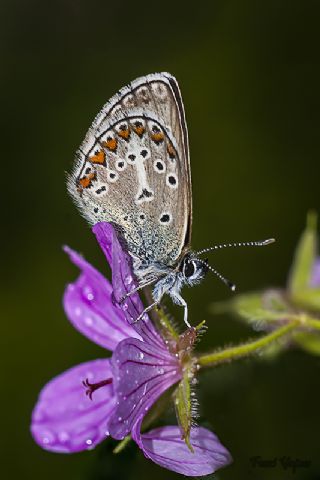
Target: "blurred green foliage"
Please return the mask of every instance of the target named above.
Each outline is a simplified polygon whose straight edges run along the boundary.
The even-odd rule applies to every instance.
[[[1,347],[3,371],[1,400],[4,417],[2,424],[1,472],[4,479],[100,480],[116,478],[180,478],[145,460],[135,449],[113,456],[108,441],[95,451],[71,456],[49,454],[34,444],[29,433],[30,415],[40,389],[52,376],[77,363],[105,355],[104,351],[83,338],[68,323],[62,310],[61,299],[65,284],[78,274],[61,250],[61,245],[65,243],[78,250],[103,271],[107,272],[106,264],[89,229],[67,196],[64,171],[70,170],[75,152],[92,120],[104,102],[126,83],[143,74],[166,70],[177,76],[184,99],[190,136],[194,207],[193,246],[198,249],[219,242],[277,237],[277,244],[266,249],[220,252],[211,256],[209,261],[238,284],[240,292],[285,284],[294,246],[303,227],[306,212],[311,208],[319,209],[319,39],[320,4],[315,0],[223,1],[191,3],[187,1],[148,3],[70,0],[42,1],[0,0],[1,81],[2,180],[5,190],[2,212],[2,324]],[[220,480],[246,479],[273,480],[291,478],[292,474],[282,468],[253,468],[249,458],[259,455],[266,459],[289,456],[311,461],[309,468],[297,469],[294,479],[311,480],[320,478],[319,433],[319,384],[320,360],[296,349],[266,363],[255,360],[218,368],[203,374],[199,384],[200,422],[215,431],[232,453],[235,464],[218,474]],[[214,300],[228,299],[231,293],[209,275],[203,285],[185,292],[190,308],[190,319],[195,325],[205,317],[209,328],[199,348],[203,349],[244,340],[252,333],[249,327],[226,315],[213,316],[207,307]],[[182,309],[176,309],[177,318],[182,321]]]

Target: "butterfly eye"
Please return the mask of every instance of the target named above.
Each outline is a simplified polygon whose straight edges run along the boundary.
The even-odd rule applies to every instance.
[[[192,261],[186,261],[184,265],[183,274],[184,272],[185,277],[189,278],[193,276],[195,272],[196,267],[194,262]]]

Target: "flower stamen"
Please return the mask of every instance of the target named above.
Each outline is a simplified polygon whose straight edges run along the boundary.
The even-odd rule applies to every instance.
[[[113,379],[111,378],[106,379],[96,383],[90,383],[88,378],[82,382],[84,387],[86,387],[86,395],[89,396],[90,400],[92,400],[92,396],[93,392],[101,388],[102,387],[112,383]]]

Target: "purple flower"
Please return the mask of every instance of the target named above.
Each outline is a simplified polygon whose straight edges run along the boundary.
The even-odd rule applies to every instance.
[[[45,449],[56,452],[71,453],[93,448],[106,437],[110,435],[116,439],[122,439],[130,433],[147,458],[168,469],[190,476],[206,475],[231,462],[231,456],[214,434],[204,428],[196,427],[191,428],[190,439],[194,452],[190,451],[182,437],[180,427],[168,426],[141,433],[142,423],[147,413],[159,397],[173,385],[180,381],[183,375],[183,366],[180,355],[172,353],[147,316],[137,323],[132,322],[144,310],[138,294],[131,295],[120,308],[118,302],[123,295],[134,288],[128,255],[122,250],[111,224],[101,223],[94,226],[93,230],[111,266],[113,286],[96,270],[79,255],[69,248],[65,248],[71,260],[81,271],[79,278],[67,287],[64,297],[64,308],[71,323],[82,333],[95,343],[114,352],[111,358],[87,362],[72,368],[51,380],[43,389],[33,412],[31,429],[35,441]]]

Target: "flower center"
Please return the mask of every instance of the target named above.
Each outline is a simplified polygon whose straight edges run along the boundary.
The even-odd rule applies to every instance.
[[[92,396],[93,392],[101,388],[102,387],[112,383],[113,379],[111,378],[106,379],[96,383],[90,383],[88,379],[88,378],[82,382],[84,386],[85,388],[86,386],[86,395],[89,396],[90,400],[92,400]]]

